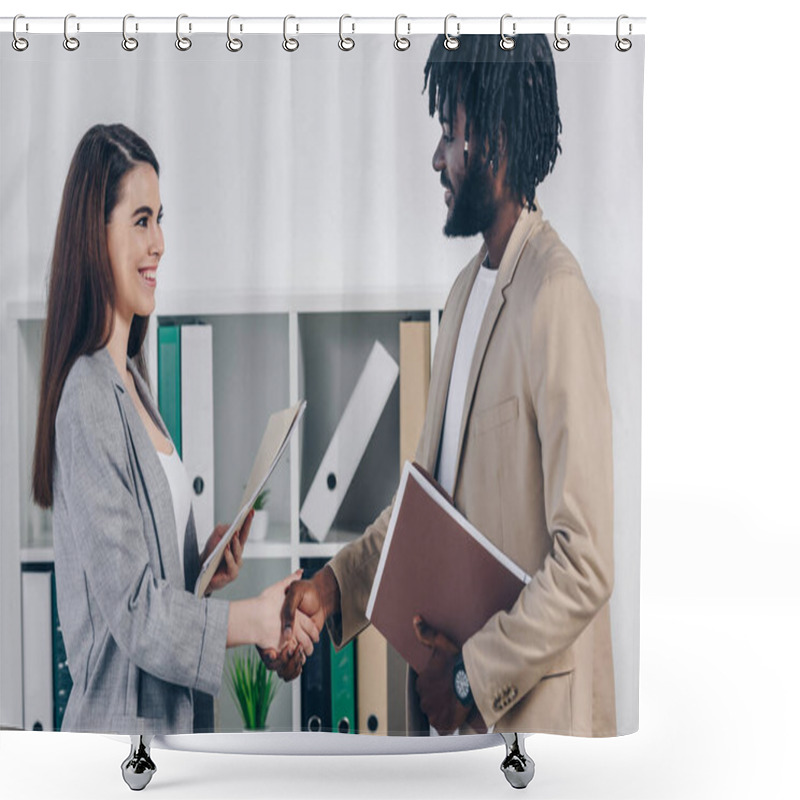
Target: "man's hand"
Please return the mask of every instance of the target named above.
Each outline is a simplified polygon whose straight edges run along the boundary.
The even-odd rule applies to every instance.
[[[218,567],[208,586],[207,592],[219,590],[236,579],[242,564],[244,546],[248,538],[254,512],[251,510],[241,527],[233,536],[225,549],[223,558]],[[206,543],[200,559],[202,564],[213,551],[216,546],[223,537],[229,526],[227,523],[216,526]]]
[[[460,651],[457,645],[446,636],[426,623],[421,617],[417,616],[413,621],[417,639],[433,651],[426,669],[417,676],[416,687],[420,700],[420,708],[433,726],[440,734],[450,734],[468,722],[476,731],[485,732],[486,726],[475,704],[470,708],[463,705],[457,698],[453,689],[453,670]]]
[[[340,598],[338,584],[332,570],[327,566],[315,574],[310,580],[300,580],[288,586],[281,611],[282,631],[279,647],[260,651],[262,658],[269,669],[274,670],[283,681],[291,681],[298,677],[306,658],[301,654],[293,635],[296,614],[298,610],[310,618],[320,633],[328,616],[338,611],[340,607]]]

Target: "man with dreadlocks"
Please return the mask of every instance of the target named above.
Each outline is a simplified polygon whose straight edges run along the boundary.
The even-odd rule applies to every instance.
[[[613,583],[613,505],[611,419],[600,316],[575,259],[542,216],[535,190],[553,167],[559,150],[560,123],[553,59],[545,36],[518,36],[513,51],[501,51],[493,36],[462,36],[457,51],[445,50],[441,36],[434,44],[424,71],[431,115],[438,114],[442,132],[432,160],[439,174],[448,211],[443,233],[449,236],[483,235],[483,247],[456,279],[442,316],[432,371],[428,408],[416,459],[453,495],[456,506],[487,537],[533,577],[509,612],[497,613],[460,648],[420,618],[414,620],[418,638],[433,649],[429,667],[412,683],[420,708],[437,731],[545,732],[604,737],[616,734],[614,685],[608,601]],[[288,587],[283,624],[291,625],[297,607],[322,626],[326,619],[336,646],[349,641],[369,623],[364,615],[392,507],[313,578]],[[271,652],[285,678],[297,675],[302,657],[288,645],[283,661]],[[408,732],[425,732],[425,722],[411,715]]]

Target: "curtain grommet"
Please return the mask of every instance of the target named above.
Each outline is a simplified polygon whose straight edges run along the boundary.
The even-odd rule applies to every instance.
[[[394,46],[396,50],[403,52],[409,49],[411,45],[411,41],[407,37],[410,33],[410,23],[406,22],[407,28],[407,34],[405,38],[399,35],[399,23],[401,19],[407,19],[406,15],[402,14],[395,17],[395,37]]]
[[[558,52],[563,52],[570,48],[571,41],[567,38],[570,34],[571,30],[571,24],[568,20],[566,28],[566,36],[561,36],[558,29],[560,20],[568,18],[565,14],[560,14],[555,17],[554,26],[554,37],[553,46]]]
[[[243,47],[243,43],[241,39],[232,36],[231,27],[232,20],[239,19],[238,15],[232,15],[228,17],[227,24],[227,36],[226,47],[231,53],[239,52]]]
[[[68,51],[73,52],[79,48],[80,42],[78,38],[70,35],[68,29],[69,20],[76,18],[76,14],[67,14],[64,19],[64,36],[63,47]],[[77,25],[76,30],[79,30],[79,25]]]
[[[176,20],[176,40],[175,45],[178,50],[184,52],[190,49],[192,45],[192,40],[188,36],[184,36],[181,34],[180,25],[182,19],[188,18],[188,14],[179,14]],[[189,30],[191,33],[191,22],[189,25]]]
[[[504,14],[500,20],[500,38],[499,45],[501,49],[507,52],[513,50],[515,46],[516,27],[516,23],[512,21],[512,32],[511,36],[506,35],[504,30],[505,20],[508,19],[513,19],[511,14]]]
[[[18,14],[13,18],[12,31],[12,46],[15,51],[19,52],[23,52],[28,48],[29,44],[28,40],[18,35],[17,26],[18,20],[25,19],[25,15]]]
[[[353,50],[355,46],[355,42],[353,38],[344,36],[343,31],[344,19],[352,19],[351,15],[345,14],[340,17],[339,24],[339,40],[338,45],[340,49],[345,52],[348,52]],[[351,33],[355,33],[355,23],[352,23],[352,29]]]
[[[288,15],[284,18],[283,29],[283,38],[282,47],[287,52],[294,52],[298,49],[300,44],[298,38],[288,37],[288,24],[289,20],[297,19],[292,15]],[[299,24],[296,24],[296,32],[299,32]]]
[[[132,52],[137,49],[139,44],[138,39],[128,36],[127,31],[127,23],[129,19],[135,19],[134,15],[128,14],[123,17],[122,30],[122,42],[121,44],[122,48],[128,52]],[[138,24],[136,24],[134,29],[138,30]]]
[[[445,17],[444,24],[444,37],[443,46],[449,51],[453,51],[458,49],[460,45],[459,37],[460,33],[460,24],[455,14],[449,14]],[[448,29],[449,20],[452,19],[456,19],[456,36],[450,36]]]

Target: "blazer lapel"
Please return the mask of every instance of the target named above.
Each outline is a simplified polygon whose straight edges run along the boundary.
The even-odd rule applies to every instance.
[[[456,460],[456,474],[452,497],[455,497],[460,475],[460,469],[465,435],[480,374],[490,339],[505,301],[505,292],[512,283],[518,262],[526,243],[541,223],[541,211],[537,204],[537,210],[533,211],[523,209],[513,229],[499,265],[497,279],[485,312],[477,340],[469,374],[460,429]],[[452,358],[449,367],[452,369]]]
[[[115,383],[120,394],[120,404],[131,439],[143,481],[145,492],[153,515],[156,538],[165,578],[174,585],[184,587],[185,581],[180,565],[172,497],[167,479],[155,448],[107,349],[103,347],[103,352],[113,373]],[[152,404],[148,389],[132,362],[129,358],[127,365],[132,374],[143,405],[165,435],[169,436],[157,411]]]

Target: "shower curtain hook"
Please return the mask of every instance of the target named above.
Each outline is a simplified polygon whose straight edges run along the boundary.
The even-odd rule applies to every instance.
[[[504,27],[505,20],[512,18],[512,14],[505,14],[501,17],[500,24],[500,48],[506,51],[514,50],[515,44],[515,39],[512,37],[516,36],[516,23],[512,21],[512,34],[510,37],[505,34]]]
[[[631,40],[627,38],[621,38],[620,31],[620,24],[623,19],[629,19],[628,15],[621,15],[617,18],[616,27],[616,36],[617,40],[615,44],[616,49],[621,52],[626,52],[630,50],[632,46]],[[632,34],[632,24],[628,22],[628,34]]]
[[[19,36],[17,30],[17,23],[19,19],[25,19],[24,15],[19,14],[15,16],[13,20],[12,31],[13,37],[12,42],[12,46],[18,53],[26,50],[29,45],[28,40]]]
[[[231,29],[231,25],[232,21],[240,18],[236,15],[232,15],[228,17],[227,24],[227,38],[226,47],[231,52],[237,52],[241,50],[243,46],[243,42],[239,39],[232,36]]]
[[[443,46],[448,50],[456,50],[460,46],[460,42],[458,38],[460,34],[460,22],[457,21],[456,26],[456,36],[454,37],[449,34],[448,29],[448,24],[450,19],[457,19],[456,14],[449,14],[445,17],[444,26],[444,38]]]
[[[132,14],[128,14],[123,17],[122,32],[123,39],[121,44],[122,48],[129,52],[136,50],[138,46],[138,41],[136,38],[127,36],[127,20],[136,18]],[[138,22],[135,27],[138,32]]]
[[[299,43],[298,39],[288,37],[287,28],[289,20],[297,19],[292,15],[288,15],[284,18],[283,31],[283,36],[284,40],[282,44],[284,50],[288,52],[295,52],[299,47]],[[299,24],[296,24],[296,32],[299,32]]]
[[[64,38],[63,47],[70,52],[77,50],[80,45],[80,41],[75,37],[70,36],[68,32],[68,23],[70,19],[74,19],[77,15],[73,14],[66,14],[64,21]],[[77,30],[79,30],[79,25],[77,25]]]
[[[560,14],[555,17],[554,28],[554,40],[553,45],[556,50],[563,52],[567,50],[570,46],[570,40],[564,36],[559,36],[558,24],[561,19],[566,19],[568,15]],[[569,36],[571,27],[570,22],[567,22],[567,36]]]
[[[177,49],[184,52],[192,47],[192,41],[188,36],[184,36],[181,34],[180,27],[181,20],[188,18],[188,14],[178,14],[176,21],[176,40],[175,45]],[[191,33],[191,24],[190,22],[189,27]]]
[[[410,39],[404,37],[400,37],[399,32],[399,21],[402,19],[408,19],[406,15],[402,14],[395,17],[395,38],[394,47],[399,51],[403,51],[408,50],[411,44]],[[410,35],[410,23],[407,22],[407,35]]]
[[[345,19],[352,19],[351,15],[345,14],[340,17],[339,24],[339,41],[338,46],[343,51],[351,51],[355,45],[354,39],[350,37],[344,37],[343,32],[343,24]],[[355,23],[352,23],[352,33],[355,33]]]

